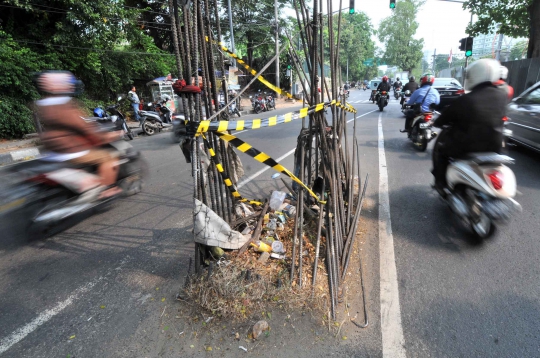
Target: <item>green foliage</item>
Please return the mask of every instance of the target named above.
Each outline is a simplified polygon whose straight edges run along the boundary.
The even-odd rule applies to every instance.
[[[513,37],[526,37],[531,40],[528,45],[527,58],[540,57],[540,0],[500,0],[496,1],[488,0],[469,0],[464,2],[463,8],[470,10],[473,14],[477,15],[477,20],[466,29],[473,36],[480,34],[486,34],[495,31]]]
[[[518,60],[523,58],[526,57],[527,51],[528,42],[529,41],[525,40],[524,41],[520,41],[513,45],[510,51],[509,58],[509,60]]]
[[[18,100],[16,98],[6,97],[0,97],[0,138],[20,138],[25,134],[34,130],[34,127],[32,117],[32,113],[26,105],[24,101]]]
[[[422,57],[423,39],[417,39],[413,38],[418,27],[418,23],[416,20],[416,15],[423,2],[413,0],[400,1],[399,6],[396,7],[392,15],[382,20],[378,32],[379,39],[386,47],[383,58],[389,65],[395,65],[406,71],[412,72],[415,67],[418,66]]]
[[[32,113],[25,105],[39,97],[32,82],[32,73],[50,69],[70,70],[85,83],[85,97],[90,106],[85,106],[86,110],[94,106],[93,100],[103,104],[113,103],[118,94],[126,94],[130,85],[137,81],[144,82],[153,78],[176,72],[174,57],[168,52],[171,34],[161,30],[170,28],[165,2],[150,6],[155,12],[133,9],[138,7],[145,10],[150,5],[144,0],[83,0],[79,1],[65,0],[48,1],[44,0],[20,1],[8,0],[10,7],[0,10],[0,70],[3,74],[0,78],[0,110],[0,137],[20,137],[33,129]],[[161,36],[156,36],[154,29],[139,25],[149,23],[151,18],[157,21]]]
[[[375,63],[370,66],[362,64],[366,60],[375,57],[375,44],[370,38],[374,31],[371,25],[369,17],[363,12],[356,10],[354,14],[342,13],[340,32],[340,47],[339,62],[343,75],[344,81],[345,79],[347,60],[349,64],[349,80],[360,80],[369,79],[377,74],[377,68]],[[329,54],[329,40],[328,29],[326,26],[323,35],[326,46],[325,50],[327,58]],[[339,14],[335,14],[333,17],[334,32],[337,40],[337,30]]]

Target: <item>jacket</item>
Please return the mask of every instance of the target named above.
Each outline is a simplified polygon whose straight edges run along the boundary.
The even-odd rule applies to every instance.
[[[407,103],[407,105],[421,104],[421,112],[431,112],[430,105],[433,103],[438,105],[440,102],[440,95],[436,89],[428,85],[424,85],[419,89],[414,92]]]
[[[139,98],[136,92],[130,91],[129,91],[127,96],[131,103],[134,104],[139,104],[140,102]]]
[[[390,89],[390,84],[387,82],[381,82],[377,88],[378,91],[387,91],[387,93]]]
[[[414,82],[409,82],[404,85],[403,90],[404,92],[408,90],[409,90],[411,94],[416,91],[419,87],[418,83],[413,81]]]
[[[506,115],[506,107],[509,101],[506,92],[490,83],[485,83],[477,86],[469,93],[459,97],[451,103],[434,123],[434,127],[451,126],[447,131],[447,138],[443,146],[443,150],[448,156],[458,157],[464,154],[474,152],[501,152],[503,137],[502,132],[504,123],[503,119]]]
[[[36,102],[38,110],[39,119],[45,130],[40,136],[42,144],[46,150],[58,153],[75,153],[85,151],[107,143],[106,133],[102,134],[99,129],[95,124],[86,122],[81,116],[83,115],[70,97],[50,97]]]

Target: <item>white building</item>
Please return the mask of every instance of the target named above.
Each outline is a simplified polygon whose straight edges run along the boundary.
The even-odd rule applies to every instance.
[[[474,37],[473,48],[473,56],[478,58],[490,55],[495,59],[498,45],[500,38],[499,34],[494,32],[489,34],[482,34]],[[515,43],[519,41],[524,40],[523,38],[516,39],[503,35],[501,49],[501,61],[505,61],[512,47]]]

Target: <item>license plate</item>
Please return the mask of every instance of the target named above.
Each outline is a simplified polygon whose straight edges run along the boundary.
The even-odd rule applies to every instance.
[[[444,95],[452,95],[452,92],[442,92],[439,94]]]
[[[419,126],[422,130],[423,129],[430,128],[430,124],[428,123],[420,123]]]

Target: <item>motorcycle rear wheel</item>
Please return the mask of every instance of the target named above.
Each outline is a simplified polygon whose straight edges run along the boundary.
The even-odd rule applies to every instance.
[[[151,136],[155,133],[155,129],[151,127],[150,123],[148,121],[144,121],[143,125],[142,123],[142,128],[144,133],[149,136]]]

